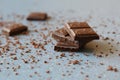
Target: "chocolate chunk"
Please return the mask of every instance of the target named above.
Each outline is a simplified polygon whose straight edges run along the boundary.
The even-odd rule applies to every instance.
[[[31,12],[27,18],[27,20],[37,20],[35,21],[40,20],[46,20],[47,18],[47,14],[46,13],[38,12],[32,12],[32,14]]]
[[[13,23],[15,24],[10,24],[3,28],[3,32],[7,33],[9,36],[10,36],[22,33],[22,32],[27,31],[28,28],[26,28],[28,27],[20,23]]]
[[[85,22],[70,22],[66,24],[65,25],[65,29],[69,34],[72,38],[74,40],[79,40],[77,41],[82,40],[89,39],[90,40],[99,39],[99,37],[93,29]]]
[[[72,39],[68,33],[64,28],[60,28],[62,29],[59,29],[52,33],[52,37],[57,41],[67,42],[70,43],[68,42],[73,43],[77,43],[79,41],[76,41],[72,40]]]
[[[79,51],[79,45],[77,44],[70,43],[72,44],[65,42],[59,42],[55,45],[54,50],[59,51],[70,51],[74,52],[75,51]]]

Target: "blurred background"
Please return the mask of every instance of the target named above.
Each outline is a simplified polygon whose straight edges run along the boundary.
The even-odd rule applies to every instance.
[[[72,10],[80,11],[81,14],[87,13],[91,11],[94,11],[99,14],[114,15],[119,15],[120,13],[120,9],[119,9],[120,7],[119,2],[120,4],[120,0],[0,0],[0,12],[3,13],[12,13],[10,12],[24,13],[30,11],[57,11]]]

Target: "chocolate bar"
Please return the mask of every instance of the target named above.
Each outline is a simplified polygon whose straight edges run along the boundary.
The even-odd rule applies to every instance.
[[[31,12],[27,18],[27,20],[46,20],[47,18],[47,14],[46,13],[38,12],[32,12],[32,14]]]
[[[59,42],[55,45],[54,50],[57,51],[69,51],[74,52],[75,51],[79,51],[79,45],[77,44],[70,43],[72,44],[65,42]]]
[[[90,40],[99,39],[99,37],[93,29],[85,22],[70,22],[66,24],[65,25],[65,29],[69,34],[72,38],[74,40],[79,40],[77,41],[82,40],[86,40],[86,39]]]
[[[3,32],[7,33],[9,36],[15,35],[21,33],[25,31],[27,31],[28,28],[26,28],[28,27],[20,23],[15,23],[11,24],[7,25],[8,26],[3,28]]]

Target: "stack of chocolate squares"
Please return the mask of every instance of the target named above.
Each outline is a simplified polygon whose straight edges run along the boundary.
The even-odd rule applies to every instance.
[[[99,39],[99,37],[95,31],[87,24],[89,23],[83,22],[69,22],[65,24],[63,28],[59,29],[52,33],[52,36],[57,42],[58,43],[54,46],[54,50],[59,51],[78,51],[86,45],[84,44],[86,44],[91,41],[94,40]]]

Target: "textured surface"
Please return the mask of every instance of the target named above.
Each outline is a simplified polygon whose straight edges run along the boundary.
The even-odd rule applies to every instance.
[[[72,1],[66,0],[12,0],[0,0],[0,21],[11,21],[20,22],[28,26],[29,30],[27,33],[23,33],[23,34],[12,37],[8,37],[4,35],[1,31],[2,27],[0,27],[0,55],[1,53],[0,60],[0,80],[119,80],[120,78],[120,22],[120,9],[119,0],[89,0],[91,1],[83,0],[70,0]],[[86,45],[85,49],[81,50],[81,51],[76,53],[70,52],[56,52],[53,50],[55,41],[51,37],[51,32],[61,28],[65,22],[69,22],[67,21],[87,21],[92,27],[100,36],[100,40],[91,42]],[[43,11],[47,12],[50,17],[52,18],[46,21],[42,21],[32,22],[26,21],[26,18],[31,11]]]

